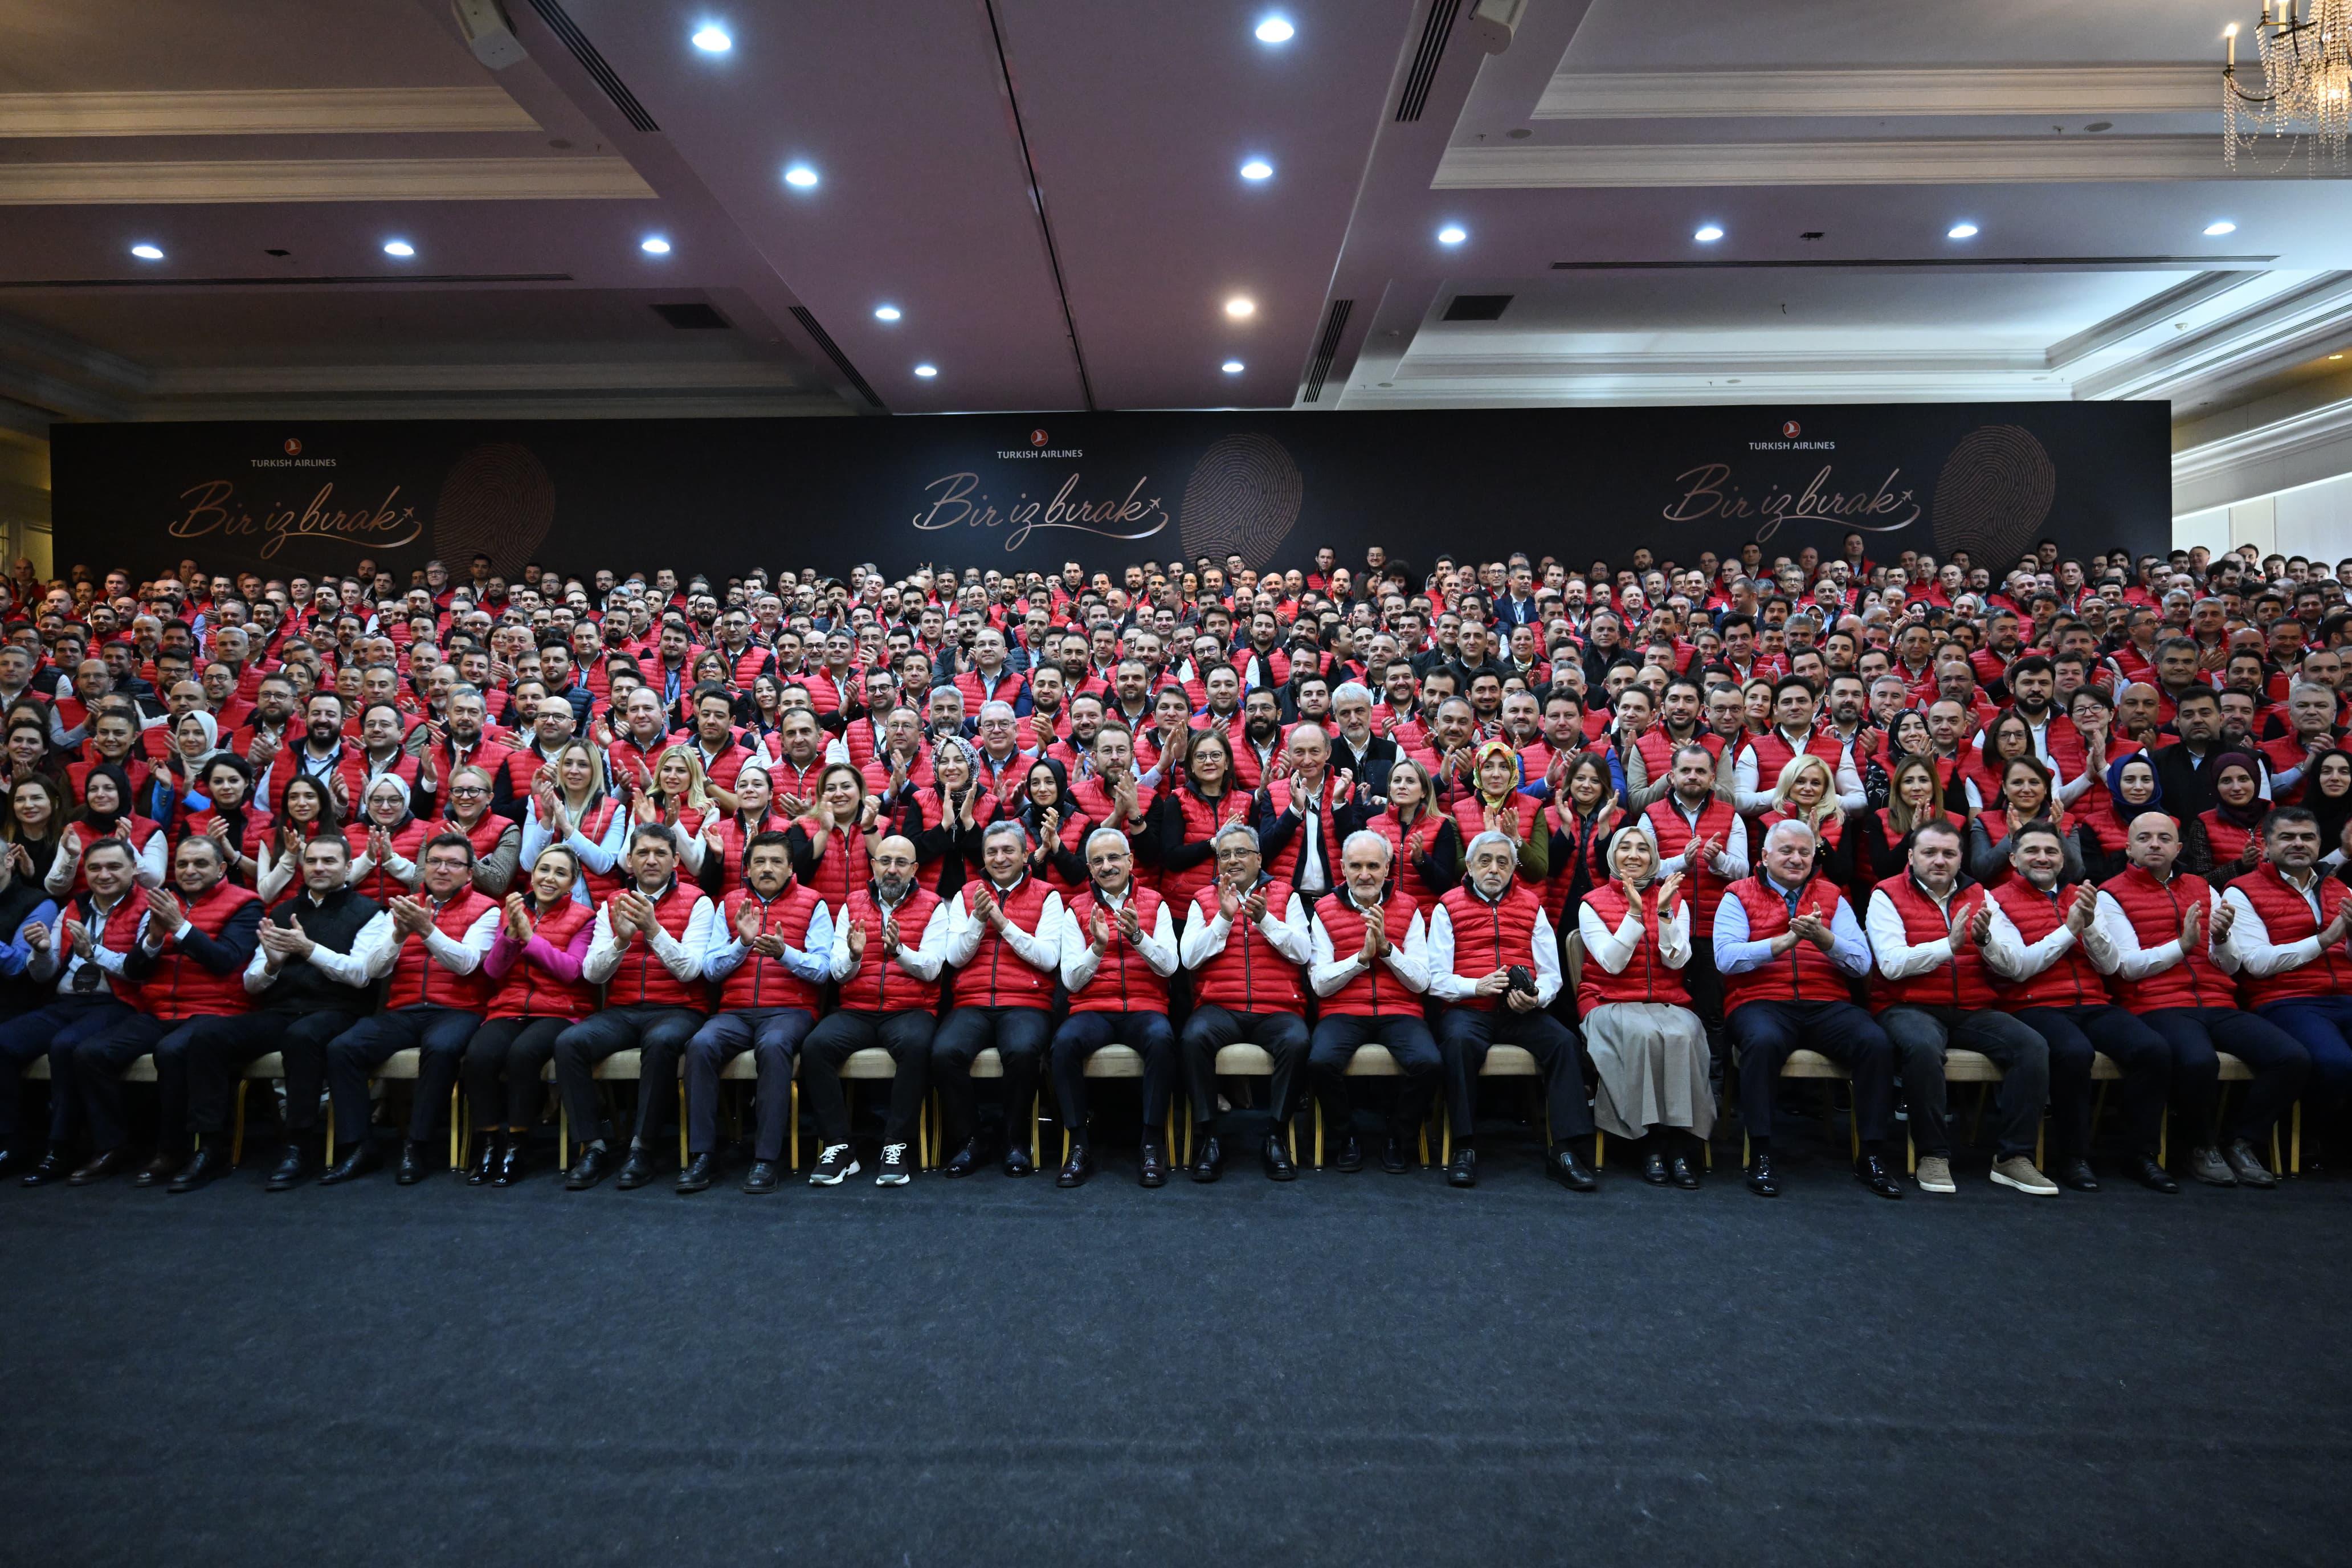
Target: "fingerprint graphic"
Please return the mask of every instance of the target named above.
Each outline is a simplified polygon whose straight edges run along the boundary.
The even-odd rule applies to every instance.
[[[1954,447],[1942,468],[1934,496],[1933,532],[1939,552],[1948,557],[1956,550],[1967,550],[1975,563],[1991,566],[1996,574],[2036,542],[2055,495],[2056,469],[2045,448],[2029,431],[2016,426],[1992,426],[1973,430]]]
[[[1295,461],[1278,440],[1262,435],[1234,435],[1219,439],[1202,456],[1185,487],[1180,521],[1180,538],[1188,559],[1205,555],[1218,561],[1236,552],[1253,568],[1264,568],[1297,522],[1304,486]]]
[[[434,516],[433,544],[436,555],[452,565],[453,574],[462,574],[464,564],[477,552],[489,556],[492,572],[509,576],[533,557],[551,530],[555,510],[555,486],[544,465],[529,448],[515,443],[489,443],[473,447],[459,458],[444,480]]]

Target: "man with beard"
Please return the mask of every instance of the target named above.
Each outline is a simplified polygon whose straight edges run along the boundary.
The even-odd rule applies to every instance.
[[[2086,764],[2083,743],[2070,719],[2055,710],[2056,673],[2053,661],[2044,656],[2032,655],[2013,659],[2007,667],[2006,676],[2013,708],[2032,731],[2035,754],[2051,768],[2061,784],[2083,779]]]
[[[362,795],[364,777],[358,744],[346,742],[344,729],[345,710],[341,699],[331,691],[314,691],[305,707],[302,743],[276,752],[256,794],[273,811],[282,799],[286,784],[298,776],[319,782],[335,802],[338,812],[347,819]]]
[[[2222,722],[2219,698],[2210,689],[2199,685],[2183,694],[2176,705],[2175,724],[2179,735],[2179,744],[2158,748],[2153,757],[2166,810],[2184,823],[2213,807],[2217,800],[2212,783],[2220,758],[2231,752],[2221,736]]]
[[[1237,732],[1232,733],[1234,774],[1242,787],[1253,791],[1260,788],[1278,774],[1284,740],[1278,697],[1273,690],[1253,689],[1242,703],[1243,721]]]
[[[1665,796],[1672,786],[1673,754],[1688,745],[1700,745],[1719,760],[1726,739],[1710,731],[1705,725],[1706,695],[1700,684],[1685,676],[1670,679],[1662,693],[1658,721],[1642,733],[1637,747],[1646,782],[1642,789],[1627,792],[1628,806],[1638,814]],[[1547,721],[1550,716],[1550,702],[1547,700]],[[1622,765],[1612,758],[1612,766]]]
[[[1100,693],[1084,692],[1069,698],[1069,730],[1066,737],[1046,748],[1046,757],[1062,764],[1066,776],[1075,784],[1090,765],[1093,744],[1104,721],[1104,703]]]
[[[1850,815],[1869,810],[1868,795],[1862,785],[1861,773],[1879,737],[1866,723],[1864,684],[1859,677],[1849,673],[1831,676],[1826,689],[1828,721],[1818,732],[1838,747],[1841,759],[1832,771],[1842,776],[1851,773],[1855,787],[1850,795],[1841,795],[1840,806]]]
[[[1389,775],[1401,755],[1394,742],[1373,731],[1371,695],[1368,689],[1355,681],[1342,682],[1331,694],[1330,711],[1337,727],[1331,737],[1333,768],[1349,773],[1362,784],[1375,807],[1385,803]],[[1532,710],[1533,700],[1525,693],[1514,693]]]
[[[809,1179],[812,1185],[835,1186],[861,1171],[851,1142],[847,1106],[840,1086],[839,1069],[855,1052],[876,1047],[887,1053],[895,1068],[876,1184],[907,1185],[921,1157],[912,1147],[924,1100],[950,931],[949,910],[935,893],[913,884],[918,855],[910,839],[895,834],[877,842],[870,857],[871,883],[849,890],[835,925],[830,973],[839,984],[835,1010],[822,1019],[804,1042],[802,1080],[822,1147]]]
[[[956,969],[955,1007],[936,1031],[930,1064],[947,1122],[963,1141],[944,1169],[950,1178],[970,1175],[990,1158],[988,1141],[980,1127],[971,1067],[982,1051],[998,1050],[1004,1103],[1003,1168],[1008,1176],[1030,1175],[1035,1167],[1021,1120],[1029,1114],[1049,1036],[1054,987],[1059,973],[1064,907],[1060,895],[1027,873],[1029,839],[1020,823],[1000,819],[982,831],[982,880],[968,885],[950,904],[946,962]]]
[[[696,689],[693,698],[694,726],[688,743],[700,763],[707,791],[724,815],[739,809],[734,786],[743,766],[753,760],[756,753],[741,742],[733,727],[733,699],[723,686],[709,682]]]
[[[1244,651],[1234,656],[1234,665],[1246,689],[1277,689],[1288,679],[1290,656],[1278,647],[1279,624],[1272,609],[1255,611],[1249,618],[1249,641]]]

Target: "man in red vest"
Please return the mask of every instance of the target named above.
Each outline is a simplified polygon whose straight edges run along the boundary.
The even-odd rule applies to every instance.
[[[998,1050],[1004,1106],[1003,1167],[1008,1176],[1026,1176],[1035,1171],[1023,1119],[1031,1115],[1039,1073],[1052,1029],[1051,1010],[1059,967],[1065,907],[1060,894],[1028,873],[1029,837],[1022,823],[1007,819],[991,823],[982,834],[982,880],[970,884],[950,901],[947,963],[957,970],[955,1006],[936,1030],[930,1068],[941,1098],[943,1117],[961,1142],[943,1168],[950,1178],[967,1176],[990,1159],[989,1139],[980,1127],[971,1066],[983,1049]]]
[[[398,1184],[413,1184],[424,1178],[435,1127],[457,1077],[466,1047],[482,1025],[489,990],[480,966],[497,933],[500,907],[472,886],[473,847],[464,834],[450,832],[433,837],[420,852],[424,897],[393,897],[386,905],[399,942],[390,973],[385,1011],[362,1020],[328,1045],[327,1077],[337,1139],[346,1152],[320,1179],[321,1184],[339,1184],[378,1169],[383,1163],[369,1135],[369,1076],[399,1050],[417,1047],[420,1057],[411,1115],[397,1169]]]
[[[2089,883],[2061,884],[2066,854],[2064,842],[2047,821],[2035,821],[2019,829],[2008,845],[2014,875],[1992,890],[1989,931],[1979,947],[2004,1007],[2042,1037],[2049,1050],[2055,1163],[2061,1184],[2082,1192],[2099,1190],[2088,1163],[2093,1106],[2090,1079],[2095,1054],[2105,1054],[2123,1075],[2124,1117],[2134,1148],[2132,1173],[2144,1186],[2171,1194],[2180,1188],[2158,1160],[2160,1118],[2169,1089],[2172,1055],[2162,1040],[2128,1010],[2114,1005],[2084,938],[2096,913],[2097,889]]]
[[[2108,979],[2116,999],[2164,1039],[2171,1055],[2172,1100],[2182,1114],[2182,1142],[2190,1143],[2189,1174],[2210,1185],[2275,1186],[2275,1177],[2262,1163],[2254,1147],[2300,1092],[2310,1061],[2303,1047],[2271,1021],[2240,1010],[2231,974],[2240,961],[2229,940],[2236,914],[2200,877],[2175,869],[2181,847],[2178,825],[2163,812],[2147,811],[2134,818],[2126,841],[2126,868],[2103,884],[2094,921],[2084,934],[2095,963]],[[2219,1124],[2218,1051],[2234,1054],[2252,1069],[2253,1079],[2227,1127]]]
[[[1343,1172],[1360,1171],[1363,1163],[1347,1070],[1360,1047],[1375,1044],[1388,1050],[1402,1078],[1388,1123],[1381,1164],[1391,1173],[1402,1173],[1442,1072],[1442,1058],[1423,1019],[1425,929],[1423,916],[1404,901],[1390,901],[1392,850],[1384,836],[1364,828],[1349,836],[1340,846],[1340,887],[1314,906],[1310,917],[1311,954],[1307,980],[1323,1005],[1309,1042],[1308,1070],[1314,1091],[1322,1101],[1337,1149],[1336,1165]]]
[[[1247,1041],[1265,1052],[1271,1062],[1268,1126],[1260,1156],[1269,1179],[1287,1182],[1297,1176],[1286,1140],[1297,1074],[1308,1050],[1301,974],[1313,949],[1305,905],[1289,885],[1265,876],[1257,830],[1244,823],[1229,823],[1213,837],[1216,879],[1197,893],[1181,937],[1179,958],[1192,976],[1192,1006],[1179,1040],[1196,1132],[1192,1180],[1212,1183],[1221,1175],[1225,1151],[1216,1130],[1216,1056],[1223,1047]]]
[[[936,893],[913,884],[918,855],[910,838],[895,835],[878,839],[869,856],[870,883],[849,889],[835,925],[830,973],[840,984],[836,1009],[819,1022],[803,1045],[803,1088],[823,1145],[810,1184],[832,1186],[858,1173],[838,1072],[850,1055],[867,1047],[887,1050],[895,1066],[891,1099],[885,1121],[877,1185],[907,1185],[920,1159],[912,1147],[925,1093],[950,931],[948,908]]]
[[[1738,1054],[1742,1117],[1749,1132],[1750,1158],[1745,1184],[1760,1197],[1780,1195],[1771,1142],[1778,1077],[1790,1054],[1802,1046],[1845,1066],[1852,1076],[1853,1116],[1861,1148],[1855,1177],[1878,1196],[1899,1200],[1904,1192],[1885,1161],[1892,1123],[1893,1046],[1876,1022],[1851,1000],[1851,984],[1869,973],[1872,950],[1839,889],[1814,873],[1815,838],[1810,828],[1793,820],[1778,823],[1765,834],[1762,869],[1726,889],[1713,923],[1713,952],[1725,986],[1727,1033]]]
[[[68,1152],[79,1101],[71,1093],[73,1052],[83,1043],[131,1020],[135,990],[124,972],[148,906],[135,892],[135,861],[129,843],[111,836],[95,840],[82,858],[88,890],[63,903],[44,900],[26,920],[12,947],[24,955],[22,973],[49,994],[46,1004],[0,1025],[0,1076],[7,1080],[0,1095],[0,1155],[8,1152],[6,1138],[14,1134],[18,1079],[24,1067],[46,1052],[52,1068],[48,1150],[24,1177],[24,1184],[36,1187],[70,1177]]]
[[[1070,1012],[1053,1037],[1049,1056],[1058,1109],[1071,1144],[1056,1184],[1072,1188],[1094,1173],[1084,1068],[1095,1053],[1115,1041],[1134,1049],[1143,1063],[1140,1184],[1153,1189],[1166,1184],[1170,1159],[1160,1131],[1178,1081],[1174,1036],[1169,1021],[1167,978],[1178,969],[1180,957],[1172,917],[1157,891],[1135,882],[1133,852],[1125,831],[1104,826],[1088,834],[1085,849],[1091,882],[1065,909],[1058,958]]]
[[[1879,1026],[1894,1044],[1906,1094],[1910,1129],[1917,1155],[1916,1181],[1923,1193],[1955,1194],[1946,1116],[1945,1051],[1953,1047],[1977,1051],[1993,1060],[2003,1074],[1997,1099],[1998,1146],[1990,1181],[2032,1195],[2057,1195],[2059,1189],[2032,1161],[2049,1091],[2048,1047],[2039,1033],[2000,1009],[1991,973],[1981,952],[1993,920],[1985,889],[1960,877],[1960,831],[1947,819],[1924,821],[1915,832],[1906,875],[1877,886],[1871,897],[1866,926],[1880,982],[1872,991]]]
[[[2347,952],[2347,932],[2352,932],[2352,888],[2318,871],[2317,861],[2327,850],[2315,816],[2305,807],[2284,807],[2270,813],[2263,826],[2264,865],[2232,880],[2222,899],[2235,911],[2229,940],[2239,958],[2241,984],[2249,1007],[2302,1044],[2311,1062],[2305,1094],[2317,1110],[2333,1115],[2352,1088],[2352,952]]]

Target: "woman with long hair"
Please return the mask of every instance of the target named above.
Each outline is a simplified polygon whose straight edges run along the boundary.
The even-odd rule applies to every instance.
[[[1680,973],[1691,954],[1690,912],[1679,873],[1658,879],[1659,859],[1647,834],[1635,830],[1614,833],[1605,851],[1608,874],[1578,906],[1578,927],[1584,952],[1578,989],[1584,1037],[1597,1079],[1593,1107],[1595,1123],[1603,1132],[1644,1142],[1644,1180],[1696,1190],[1715,1118],[1708,1043]]]
[[[1188,731],[1192,740],[1184,745],[1181,781],[1165,779],[1146,816],[1158,841],[1162,896],[1181,910],[1190,910],[1195,896],[1215,879],[1214,837],[1225,826],[1249,820],[1251,793],[1240,787],[1234,769],[1231,741],[1221,730]]]
[[[20,710],[12,713],[6,723],[5,750],[0,750],[0,768],[5,768],[5,784],[12,789],[16,782],[40,775],[62,785],[63,765],[50,744],[48,722],[37,713]]]
[[[663,822],[682,836],[698,831],[701,821],[712,805],[702,763],[694,746],[675,743],[659,752],[650,771],[651,785],[637,794],[632,814],[636,823]]]
[[[570,846],[552,842],[541,849],[524,889],[507,895],[497,934],[481,967],[495,984],[482,1025],[466,1048],[460,1069],[476,1142],[466,1174],[469,1184],[513,1185],[526,1172],[528,1142],[545,1096],[541,1078],[562,1030],[595,1010],[596,988],[583,980],[582,967],[594,932],[595,910],[572,897],[583,868]]]
[[[1822,758],[1805,752],[1791,758],[1780,770],[1772,790],[1772,805],[1756,820],[1755,836],[1760,845],[1764,835],[1783,821],[1796,821],[1811,830],[1815,840],[1815,870],[1841,888],[1851,886],[1854,877],[1854,847],[1845,832],[1846,821],[1830,764]]]
[[[773,815],[771,778],[767,769],[755,763],[743,764],[735,782],[737,809],[730,815],[706,811],[699,830],[685,839],[680,851],[688,870],[714,898],[722,898],[744,885],[743,856],[749,841],[761,832],[782,829],[783,824]]]
[[[602,761],[591,742],[577,739],[565,742],[536,774],[522,825],[520,859],[535,867],[541,851],[551,843],[562,843],[572,849],[579,869],[573,897],[597,906],[620,889],[623,876],[622,855],[631,821],[617,799],[604,793]]]
[[[1997,804],[1971,817],[1965,830],[1965,866],[1970,877],[1988,887],[1998,887],[2014,874],[2010,862],[2010,837],[2031,823],[2041,822],[2056,831],[2065,858],[2060,879],[2067,884],[2082,879],[2086,858],[2078,828],[2056,797],[2054,774],[2032,752],[2005,763]]]
[[[2260,762],[2246,752],[2223,752],[2213,761],[2212,776],[2216,805],[2185,824],[2181,865],[2219,888],[2261,864],[2263,850],[2261,828],[2272,804],[2259,793],[2263,776]]]
[[[1557,930],[1564,931],[1568,914],[1592,888],[1610,878],[1606,858],[1607,842],[1627,817],[1618,800],[1605,755],[1595,750],[1579,751],[1564,766],[1558,790],[1543,808],[1542,817],[1549,836],[1544,898],[1547,913]]]
[[[1980,749],[1962,748],[1962,774],[1968,808],[1970,814],[2000,809],[1999,800],[2007,764],[2020,757],[2036,757],[2032,729],[2021,715],[2011,709],[1998,716],[1984,732]],[[2053,799],[2058,785],[2053,779]]]
[[[464,835],[475,850],[471,884],[486,897],[503,900],[514,880],[520,858],[520,825],[490,810],[495,782],[486,770],[469,763],[454,771],[441,797],[446,805],[446,816],[425,825],[426,838],[446,831]]]
[[[192,808],[181,819],[182,837],[208,837],[220,847],[230,880],[247,889],[255,886],[258,872],[258,859],[269,834],[268,816],[253,801],[254,777],[250,764],[232,752],[214,754],[195,777],[195,792],[187,798]]]
[[[1871,811],[1884,810],[1891,801],[1893,773],[1897,763],[1906,755],[1930,757],[1934,752],[1933,738],[1924,717],[1917,710],[1906,708],[1896,714],[1886,730],[1882,745],[1874,752],[1863,772],[1864,790]]]
[[[1873,883],[1901,878],[1907,864],[1913,833],[1924,821],[1941,820],[1958,825],[1946,801],[1941,773],[1931,755],[1914,753],[1898,758],[1891,779],[1889,805],[1865,819],[1868,861]]]
[[[61,842],[68,808],[65,789],[59,781],[43,774],[32,774],[16,781],[10,792],[5,820],[0,823],[0,841],[5,841],[5,856],[19,884],[28,883],[45,891]]]
[[[81,858],[89,846],[103,837],[121,839],[133,852],[137,882],[144,889],[163,885],[167,841],[155,822],[134,812],[131,784],[123,769],[109,762],[91,768],[82,781],[82,805],[68,816],[58,851],[45,880],[50,894],[61,900],[88,890],[81,870]]]
[[[2308,768],[2304,793],[2304,805],[2314,813],[2319,824],[2326,861],[2331,868],[2342,864],[2345,827],[2352,819],[2352,752],[2339,749],[2320,755]]]
[[[1461,880],[1464,839],[1459,826],[1439,806],[1436,786],[1428,770],[1417,760],[1401,753],[1390,774],[1387,805],[1365,824],[1389,841],[1391,851],[1391,880],[1403,920],[1412,911],[1424,912]]]
[[[1088,885],[1089,876],[1083,858],[1083,840],[1092,826],[1068,789],[1066,775],[1058,761],[1041,757],[1030,763],[1018,818],[1029,836],[1029,872],[1067,897]]]
[[[274,904],[283,892],[301,885],[300,861],[303,844],[323,833],[343,836],[331,792],[314,777],[295,774],[279,789],[278,805],[257,858],[255,890],[266,904]]]
[[[418,860],[428,835],[426,824],[415,816],[410,786],[395,773],[380,773],[362,793],[359,815],[344,830],[352,852],[347,883],[381,906],[388,907],[393,899],[413,897],[422,871]]]

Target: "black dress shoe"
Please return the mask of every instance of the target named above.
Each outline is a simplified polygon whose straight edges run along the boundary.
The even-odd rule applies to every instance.
[[[1084,1142],[1074,1142],[1068,1155],[1056,1176],[1056,1185],[1063,1188],[1074,1188],[1082,1184],[1095,1173],[1089,1146]]]
[[[2056,1178],[2063,1186],[2073,1190],[2088,1193],[2100,1190],[2099,1184],[2087,1160],[2079,1157],[2060,1161]]]
[[[699,1193],[711,1186],[717,1165],[716,1154],[708,1152],[692,1155],[688,1165],[679,1173],[675,1182],[676,1190],[682,1194]]]
[[[470,1165],[463,1172],[467,1184],[477,1186],[488,1184],[496,1175],[500,1163],[501,1141],[496,1131],[478,1130],[475,1135],[476,1145]]]
[[[1653,1149],[1646,1153],[1643,1172],[1643,1180],[1651,1185],[1662,1186],[1667,1184],[1670,1180],[1666,1159],[1662,1151]]]
[[[780,1163],[772,1161],[759,1160],[753,1163],[740,1189],[748,1194],[774,1194],[780,1188],[782,1173]]]
[[[988,1163],[989,1152],[981,1136],[975,1134],[947,1161],[942,1169],[948,1178],[961,1178],[972,1173]]]
[[[1753,1193],[1762,1197],[1776,1198],[1781,1194],[1770,1154],[1757,1154],[1752,1157],[1744,1176],[1745,1185]]]
[[[1009,1142],[1001,1162],[1002,1170],[1009,1177],[1025,1177],[1035,1173],[1037,1166],[1026,1142]]]
[[[204,1144],[185,1165],[172,1179],[166,1190],[174,1194],[197,1190],[228,1172],[230,1166],[226,1150],[223,1142],[215,1139]]]
[[[1866,1153],[1859,1157],[1854,1163],[1854,1171],[1857,1180],[1875,1194],[1885,1198],[1898,1200],[1904,1196],[1904,1189],[1887,1168],[1885,1159],[1881,1155]]]
[[[2178,1194],[2181,1189],[2179,1183],[2153,1158],[2142,1153],[2132,1163],[2131,1173],[2139,1184],[2156,1192],[2168,1194]]]
[[[165,1184],[187,1162],[189,1157],[185,1151],[176,1152],[159,1149],[152,1158],[133,1175],[131,1184],[134,1187],[146,1188]]]
[[[1297,1179],[1297,1171],[1288,1151],[1286,1140],[1283,1132],[1278,1130],[1268,1132],[1261,1152],[1261,1162],[1269,1179],[1278,1182],[1288,1182]]]
[[[320,1185],[341,1184],[382,1169],[383,1161],[370,1139],[363,1137],[355,1142],[343,1158],[319,1176]]]
[[[1221,1141],[1213,1132],[1202,1137],[1190,1173],[1192,1179],[1197,1183],[1207,1184],[1215,1182],[1221,1175],[1224,1160]]]
[[[614,1168],[616,1157],[609,1146],[591,1145],[583,1150],[574,1164],[565,1174],[565,1188],[570,1191],[586,1191],[602,1183]]]
[[[1381,1167],[1388,1174],[1402,1174],[1408,1171],[1408,1142],[1391,1132],[1384,1141],[1381,1157]]]
[[[656,1174],[654,1160],[646,1150],[633,1145],[618,1172],[615,1184],[621,1190],[634,1190],[649,1184]]]
[[[1572,1191],[1590,1192],[1597,1188],[1597,1176],[1571,1147],[1562,1145],[1546,1157],[1546,1171],[1550,1179]]]
[[[396,1184],[404,1186],[415,1184],[425,1180],[429,1171],[425,1145],[412,1140],[404,1140],[401,1147],[395,1175]]]
[[[507,1187],[518,1184],[527,1173],[528,1163],[527,1137],[520,1131],[509,1135],[501,1151],[497,1170],[490,1184],[497,1187]]]
[[[128,1150],[118,1148],[100,1152],[67,1177],[68,1184],[77,1186],[91,1184],[110,1178],[126,1169],[131,1162]]]
[[[1472,1188],[1476,1184],[1475,1148],[1460,1147],[1454,1151],[1445,1172],[1445,1181],[1449,1186],[1458,1188]]]
[[[1360,1142],[1356,1134],[1351,1131],[1342,1136],[1334,1163],[1339,1171],[1350,1173],[1360,1171],[1364,1163]]]
[[[22,1178],[21,1185],[37,1188],[66,1180],[71,1170],[70,1163],[62,1152],[53,1150],[45,1153]]]
[[[1676,1155],[1671,1160],[1669,1175],[1671,1183],[1676,1188],[1688,1191],[1697,1190],[1701,1185],[1700,1176],[1687,1155]]]
[[[289,1143],[282,1152],[279,1162],[273,1170],[266,1184],[266,1190],[274,1193],[288,1191],[306,1181],[310,1173],[310,1163],[305,1147],[298,1143]]]
[[[1169,1178],[1170,1164],[1165,1152],[1156,1141],[1147,1140],[1142,1144],[1140,1154],[1139,1184],[1147,1189],[1163,1187]]]

